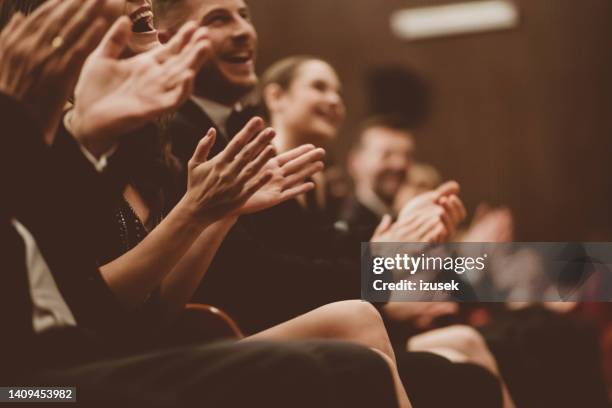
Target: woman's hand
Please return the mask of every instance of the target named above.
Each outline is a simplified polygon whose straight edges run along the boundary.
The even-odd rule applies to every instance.
[[[83,63],[93,49],[97,46],[114,19],[118,16],[120,8],[119,0],[88,0],[84,2],[80,0],[49,0],[28,17],[16,13],[0,35],[0,91],[24,103],[39,122],[47,143],[51,142],[61,118],[64,106],[73,90]]]
[[[117,140],[119,136],[139,128],[162,114],[175,109],[188,98],[192,91],[194,76],[206,59],[210,43],[206,38],[207,32],[206,28],[199,28],[193,23],[187,23],[167,45],[160,46],[148,52],[126,59],[119,58],[126,48],[132,32],[130,19],[124,16],[117,21],[100,45],[86,61],[75,92],[75,106],[69,121],[69,128],[74,137],[94,154],[101,154],[108,150]]]
[[[273,158],[266,163],[262,170],[271,174],[269,181],[260,189],[241,207],[237,211],[237,215],[251,214],[267,209],[294,198],[311,190],[316,186],[308,180],[315,174],[323,170],[324,166],[323,159],[325,151],[312,145],[303,145]]]
[[[274,147],[270,143],[276,133],[270,128],[264,129],[264,121],[260,118],[254,118],[233,138],[224,151],[210,160],[206,160],[217,136],[213,128],[208,133],[200,142],[192,158],[188,164],[188,190],[181,203],[194,216],[202,222],[209,224],[228,216],[233,215],[260,189],[270,181],[272,174],[269,170],[261,170],[275,154]]]

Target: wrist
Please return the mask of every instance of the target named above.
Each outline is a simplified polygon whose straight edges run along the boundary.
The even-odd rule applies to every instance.
[[[116,144],[114,140],[108,137],[104,137],[101,131],[97,131],[95,126],[87,126],[88,121],[85,118],[83,114],[79,111],[78,107],[75,108],[67,112],[64,118],[64,125],[69,132],[77,141],[81,145],[89,151],[94,157],[99,158],[113,148]]]
[[[211,217],[204,211],[202,211],[202,205],[192,198],[188,191],[181,199],[175,208],[175,209],[186,222],[199,226],[203,228],[219,220]]]

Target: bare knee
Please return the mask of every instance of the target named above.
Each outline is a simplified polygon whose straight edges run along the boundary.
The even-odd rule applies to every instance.
[[[355,300],[332,303],[323,307],[320,309],[325,310],[325,314],[330,317],[330,322],[332,326],[338,329],[354,331],[357,327],[360,330],[368,328],[374,330],[385,326],[381,316],[377,309],[369,303]]]
[[[453,342],[458,350],[466,355],[471,357],[476,356],[484,352],[488,352],[488,348],[481,334],[474,329],[468,326],[454,326],[448,329],[452,330],[451,335],[453,338]]]
[[[382,317],[376,308],[369,303],[360,301],[345,301],[331,304],[323,307],[327,311],[326,315],[330,317],[328,326],[328,330],[333,333],[332,337],[354,341],[369,347],[377,349],[394,359],[394,354],[390,342]]]

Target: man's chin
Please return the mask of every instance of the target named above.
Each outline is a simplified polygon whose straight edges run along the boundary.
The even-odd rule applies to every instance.
[[[214,69],[209,69],[203,68],[196,79],[196,93],[200,96],[226,104],[231,105],[239,101],[254,90],[257,85],[257,77],[253,75],[251,78],[238,78],[225,75]]]

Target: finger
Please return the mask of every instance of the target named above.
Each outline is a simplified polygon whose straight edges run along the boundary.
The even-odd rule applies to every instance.
[[[100,45],[96,51],[100,53],[100,55],[113,59],[117,59],[125,49],[132,34],[131,25],[131,21],[128,16],[123,16],[117,19],[103,39]]]
[[[200,140],[189,163],[190,168],[196,167],[200,164],[206,162],[216,139],[216,131],[214,128],[210,128],[205,137]]]
[[[234,159],[229,168],[230,172],[234,174],[240,173],[250,162],[261,154],[267,147],[271,147],[270,143],[275,135],[275,131],[269,127],[263,131],[240,152]]]
[[[299,172],[287,177],[285,177],[285,181],[283,187],[285,189],[291,188],[297,184],[304,182],[304,180],[308,179],[325,168],[324,163],[319,161],[311,164],[307,166]]]
[[[266,171],[263,175],[258,178],[254,181],[248,184],[243,195],[243,200],[246,201],[266,184],[269,182],[272,177],[272,172]]]
[[[256,136],[264,129],[264,120],[258,117],[255,117],[249,121],[246,125],[231,141],[222,153],[223,160],[232,161],[241,150]]]
[[[425,236],[423,240],[428,243],[434,243],[438,244],[442,243],[446,240],[449,235],[447,230],[443,225],[439,225],[433,229],[430,233]]]
[[[306,153],[315,149],[315,146],[311,144],[306,144],[308,145],[303,145],[288,151],[277,156],[277,161],[279,166],[283,166],[289,162],[301,156]]]
[[[439,200],[439,204],[443,207],[445,212],[447,216],[447,225],[452,232],[453,232],[458,225],[463,219],[465,209],[460,201],[456,196],[451,196],[449,197],[443,197]]]
[[[199,71],[205,62],[210,52],[211,46],[211,42],[208,36],[208,29],[205,27],[199,27],[195,32],[192,37],[190,41],[186,47],[191,47],[199,46],[203,47],[203,50],[197,54],[197,58],[196,58],[191,62],[186,62],[185,66],[193,69]]]
[[[180,54],[168,59],[163,65],[165,72],[163,81],[169,84],[173,84],[176,80],[179,77],[187,70],[199,71],[208,54],[209,48],[209,43],[202,43],[190,47],[186,47]]]
[[[282,202],[288,201],[304,194],[314,189],[316,185],[312,182],[307,182],[288,189],[282,192]]]
[[[82,4],[82,2],[78,0],[66,0],[55,8],[47,18],[43,21],[38,34],[38,38],[41,44],[49,44],[59,34],[61,30],[74,15]],[[93,0],[96,1],[104,1],[102,0]]]
[[[191,70],[185,70],[179,77],[174,79],[175,83],[166,89],[166,94],[163,98],[164,102],[160,104],[160,109],[159,114],[162,114],[181,105],[193,92],[193,86],[195,78],[195,72]]]
[[[323,159],[325,154],[325,150],[321,149],[315,149],[291,161],[282,167],[284,175],[290,175],[301,170],[310,163]]]
[[[13,32],[18,28],[25,17],[24,16],[21,12],[15,12],[9,21],[9,22],[5,27],[2,32],[3,35],[8,35]]]
[[[208,57],[210,53],[211,48],[211,44],[209,40],[205,40],[193,45],[189,50],[189,52],[184,53],[182,58],[177,62],[177,67],[180,69],[192,69],[198,72],[204,64]]]
[[[269,160],[273,158],[275,154],[275,150],[273,146],[268,145],[263,151],[257,158],[257,159],[248,164],[240,174],[238,178],[238,182],[246,184],[251,179],[256,176]]]
[[[41,25],[46,21],[53,11],[57,9],[57,7],[61,5],[61,0],[49,0],[36,9],[27,19],[27,23],[22,28],[24,29],[24,33],[30,33],[36,30],[42,29]]]
[[[422,224],[421,224],[417,230],[417,235],[422,241],[420,242],[428,242],[422,240],[429,235],[437,226],[443,225],[441,220],[439,216],[434,216],[429,218]]]
[[[444,210],[441,215],[441,218],[443,223],[446,227],[449,233],[449,235],[453,235],[455,232],[455,228],[456,226],[449,211],[446,206],[445,207],[442,203]]]
[[[444,183],[439,187],[436,190],[436,195],[439,197],[448,196],[454,194],[456,195],[460,193],[460,185],[455,181],[449,181],[445,183]]]
[[[75,74],[75,80],[77,80],[82,67],[86,59],[101,41],[108,27],[108,20],[101,18],[97,18],[87,29],[81,36],[77,43],[69,50],[64,57],[63,65],[67,71]]]
[[[77,42],[81,36],[93,23],[100,14],[105,4],[104,1],[94,0],[88,0],[78,10],[61,30],[59,35],[63,38],[65,44],[69,47],[73,42]]]
[[[377,236],[385,232],[391,227],[392,223],[392,218],[389,214],[385,214],[382,219],[380,223],[376,229],[373,236]]]
[[[155,48],[152,52],[154,57],[159,63],[163,63],[171,57],[180,53],[190,40],[197,28],[196,23],[190,21],[183,25],[178,32],[166,45]]]
[[[11,19],[7,25],[0,33],[0,43],[10,44],[15,42],[21,38],[23,38],[21,31],[22,24],[26,17],[20,12],[16,12]]]
[[[454,212],[456,215],[456,219],[457,225],[464,221],[467,216],[467,211],[462,201],[458,196],[454,195],[452,195],[449,199],[449,201],[450,205],[454,208]]]

